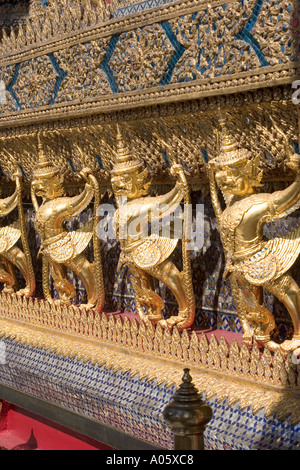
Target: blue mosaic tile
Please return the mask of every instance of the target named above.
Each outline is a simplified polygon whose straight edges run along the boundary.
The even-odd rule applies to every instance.
[[[140,380],[137,374],[131,377],[129,373],[114,372],[104,367],[100,367],[74,359],[61,357],[43,349],[33,348],[8,340],[4,340],[6,348],[6,364],[0,365],[0,382],[15,389],[103,423],[112,426],[138,438],[169,449],[173,448],[173,435],[162,419],[162,411],[169,402],[175,392],[175,387],[167,388],[165,384],[158,385],[155,381],[149,383],[144,379]],[[251,407],[241,410],[239,403],[229,406],[227,400],[220,402],[215,398],[207,399],[203,393],[203,399],[213,408],[213,416],[205,431],[205,449],[213,450],[300,450],[300,424],[292,426],[289,418],[282,422],[278,421],[276,416],[267,419],[263,409],[256,414],[252,414]]]
[[[94,366],[90,363],[63,358],[42,349],[30,348],[20,344],[5,340],[6,350],[6,364],[0,366],[0,379],[1,383],[33,396],[46,400],[87,417],[95,419],[128,433],[138,438],[147,440],[154,443],[168,447],[172,446],[171,436],[161,418],[161,414],[165,403],[170,400],[173,391],[162,385],[155,388],[159,392],[153,395],[153,385],[144,380],[140,380],[137,376],[131,378],[129,373],[114,372],[103,367]]]
[[[123,7],[116,9],[113,14],[113,18],[122,18],[122,17],[142,12],[150,9],[153,8],[165,5],[172,3],[173,3],[177,0],[146,0],[144,1],[133,4]]]

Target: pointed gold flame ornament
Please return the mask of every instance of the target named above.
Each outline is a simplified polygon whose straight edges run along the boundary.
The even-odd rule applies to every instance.
[[[89,168],[85,168],[80,172],[86,181],[85,188],[79,195],[72,197],[64,197],[63,178],[56,167],[54,167],[45,154],[41,141],[42,136],[38,135],[38,164],[34,176],[31,189],[32,200],[36,214],[35,221],[35,226],[41,238],[41,247],[40,252],[43,256],[43,289],[45,298],[50,301],[52,300],[50,292],[49,277],[49,269],[60,300],[69,305],[76,294],[75,289],[67,277],[67,269],[72,270],[82,281],[87,293],[87,304],[84,304],[86,308],[95,308],[100,312],[104,304],[104,293],[100,253],[99,240],[96,234],[95,222],[92,229],[90,228],[67,232],[63,226],[64,221],[79,214],[94,200],[94,210],[95,214],[100,202],[99,187],[96,179]],[[94,262],[89,262],[83,253],[92,239],[94,247]],[[37,196],[42,198],[42,203],[39,207]]]
[[[121,254],[119,266],[127,265],[132,275],[131,279],[135,293],[135,302],[138,313],[141,319],[146,322],[150,321],[171,328],[175,325],[181,329],[190,327],[193,323],[195,313],[191,274],[186,267],[181,273],[170,259],[172,254],[178,243],[178,239],[164,236],[157,232],[149,234],[149,227],[158,222],[168,215],[173,214],[189,191],[182,166],[178,164],[173,164],[171,170],[177,181],[175,187],[165,195],[154,197],[148,195],[150,183],[149,173],[142,163],[131,155],[123,141],[119,126],[117,126],[117,132],[116,159],[111,178],[112,187],[117,200],[118,209],[116,215],[118,234],[121,246]],[[166,285],[174,295],[179,307],[178,315],[174,315],[167,319],[163,318],[164,301],[153,289],[153,278],[157,279]]]
[[[289,271],[299,255],[300,249],[300,229],[295,230],[282,237],[278,237],[268,241],[263,237],[264,222],[271,222],[284,217],[300,207],[300,154],[289,155],[289,165],[296,173],[296,181],[286,189],[272,193],[255,193],[256,188],[261,186],[262,173],[259,168],[259,156],[252,157],[248,150],[240,149],[236,141],[229,134],[224,119],[220,119],[220,154],[209,163],[210,191],[213,205],[218,222],[226,260],[226,264],[224,277],[230,279],[238,313],[244,332],[244,340],[251,344],[254,338],[274,350],[279,348],[284,352],[300,348],[300,290]],[[263,288],[275,295],[286,307],[291,317],[294,328],[294,337],[290,340],[286,340],[280,345],[271,340],[271,334],[275,327],[274,317],[263,304]],[[223,212],[218,197],[217,184],[223,193],[227,206]]]

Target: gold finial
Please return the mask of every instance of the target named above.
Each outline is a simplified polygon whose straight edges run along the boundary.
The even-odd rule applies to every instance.
[[[116,161],[114,167],[112,171],[115,174],[121,174],[134,171],[138,169],[142,169],[143,165],[140,161],[134,158],[129,151],[123,139],[121,131],[119,124],[117,124],[116,148],[116,156],[117,154]]]
[[[117,143],[116,148],[117,146],[117,161],[118,163],[129,162],[132,158],[129,152],[127,147],[124,142],[120,128],[119,124],[117,124],[117,138],[116,136]]]
[[[59,173],[59,170],[53,166],[47,157],[44,150],[42,143],[41,137],[41,133],[39,133],[37,137],[38,143],[38,163],[37,168],[34,174],[37,177],[51,177]]]
[[[227,129],[226,119],[222,117],[222,118],[219,119],[219,125],[221,130],[220,149],[220,154],[227,154],[238,149],[238,144],[234,137],[230,134],[228,128]]]

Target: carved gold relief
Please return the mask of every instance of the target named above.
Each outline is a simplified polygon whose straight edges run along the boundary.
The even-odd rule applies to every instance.
[[[180,77],[181,80],[207,78],[211,78],[220,75],[231,74],[256,68],[260,66],[259,58],[248,42],[242,37],[238,38],[238,33],[243,30],[249,19],[252,13],[251,6],[249,9],[249,2],[244,2],[244,6],[239,2],[213,7],[211,3],[207,4],[207,9],[196,14],[179,18],[178,22],[173,20],[172,25],[179,42],[184,46],[185,52],[177,64],[172,78],[172,82],[176,82]]]
[[[26,106],[35,107],[50,103],[52,97],[55,84],[58,77],[51,63],[50,59],[46,56],[37,58],[24,63],[20,67],[18,73],[18,80],[14,87],[14,91],[18,104],[22,109],[26,102]]]
[[[55,37],[62,37],[76,30],[94,26],[110,16],[111,4],[106,6],[102,0],[97,0],[97,3],[92,0],[76,1],[78,0],[49,0],[44,8],[39,0],[31,0],[29,16],[24,22],[19,25],[17,33],[12,28],[9,35],[4,29],[0,55],[14,54],[17,50],[43,42],[49,41]]]
[[[217,157],[217,126],[216,112],[219,104],[228,116],[228,128],[234,132],[241,146],[248,148],[256,148],[261,157],[261,165],[264,170],[264,180],[289,179],[293,178],[291,169],[287,167],[284,134],[292,144],[298,141],[297,109],[291,102],[291,87],[262,90],[218,99],[214,98],[198,101],[182,103],[173,103],[166,106],[122,112],[118,115],[128,134],[131,149],[139,156],[151,171],[154,183],[171,182],[170,174],[159,139],[163,139],[171,147],[176,159],[182,163],[189,182],[195,186],[199,184],[199,180],[206,181],[206,159]],[[59,166],[67,184],[67,190],[78,187],[80,180],[77,172],[73,171],[68,161],[72,160],[75,169],[81,168],[80,154],[74,150],[74,142],[79,142],[86,155],[86,163],[108,188],[111,170],[115,158],[113,153],[115,125],[118,116],[112,112],[106,115],[87,117],[76,120],[66,120],[26,127],[10,128],[0,131],[0,137],[3,145],[23,167],[25,173],[24,180],[27,184],[31,181],[35,165],[36,129],[45,132],[44,143],[49,159]]]
[[[100,67],[104,59],[109,40],[105,39],[101,40],[91,41],[91,43],[74,45],[68,49],[55,52],[54,55],[60,68],[65,72],[65,77],[56,97],[56,103],[88,98],[95,98],[101,94],[110,94],[111,91],[106,74]]]
[[[2,41],[0,75],[12,74],[7,82],[9,106],[0,104],[0,126],[5,127],[8,114],[11,124],[17,121],[12,111],[19,111],[18,123],[28,123],[32,120],[46,121],[50,117],[65,115],[80,116],[87,114],[152,104],[166,103],[171,100],[186,99],[229,94],[273,85],[274,78],[277,84],[290,84],[297,78],[298,58],[298,41],[297,28],[293,15],[297,15],[295,0],[289,0],[282,6],[273,0],[265,0],[261,2],[232,0],[223,4],[217,1],[209,3],[192,0],[182,3],[178,2],[135,15],[123,13],[120,18],[111,15],[119,2],[93,7],[89,1],[81,5],[74,1],[66,8],[66,0],[53,0],[45,8],[35,3],[34,18],[29,17],[25,26],[20,26],[16,37],[13,29],[8,37],[5,32]],[[47,109],[39,109],[36,101],[33,106],[31,94],[37,78],[46,95],[41,104]],[[32,67],[31,77],[36,77],[24,85],[22,73]],[[16,90],[22,91],[22,97],[29,97],[20,103],[14,103]],[[41,63],[46,63],[47,69],[41,73]],[[52,86],[55,74],[59,74],[53,90]],[[87,15],[94,16],[92,21],[87,20]],[[49,69],[49,59],[54,67]],[[52,80],[46,81],[50,72]],[[73,107],[66,106],[72,100]],[[61,68],[55,61],[61,61]]]
[[[115,50],[114,56],[109,63],[117,81],[119,91],[123,92],[141,89],[158,85],[166,72],[168,68],[168,63],[174,54],[174,50],[161,25],[156,24],[143,28],[138,28],[137,30],[123,33],[120,37]]]

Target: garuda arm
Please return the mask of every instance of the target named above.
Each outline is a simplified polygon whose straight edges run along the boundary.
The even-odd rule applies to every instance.
[[[75,216],[81,213],[89,204],[92,200],[94,196],[94,189],[95,183],[90,169],[84,169],[80,172],[85,179],[86,179],[86,183],[83,191],[79,194],[73,197],[65,197],[57,209],[60,217],[64,219]],[[39,209],[39,205],[36,198],[35,189],[34,185],[31,185],[31,197],[34,209],[37,214]]]
[[[296,154],[290,157],[290,161],[287,165],[296,172],[296,178],[294,182],[287,188],[281,191],[277,191],[271,195],[271,208],[272,218],[276,219],[284,216],[291,213],[299,207],[300,203],[300,154]]]
[[[207,169],[209,180],[210,189],[211,199],[218,225],[220,225],[221,217],[223,212],[220,203],[218,196],[217,183],[216,184],[215,173],[214,168],[210,165],[208,165],[208,169]]]
[[[69,198],[68,199],[66,208],[65,206],[66,217],[72,217],[78,215],[89,205],[93,198],[95,193],[94,188],[94,183],[91,174],[86,171],[90,170],[82,170],[81,174],[85,177],[86,183],[83,191],[79,194],[73,197]]]
[[[160,219],[174,213],[177,208],[183,199],[185,194],[185,190],[188,186],[184,172],[182,166],[178,164],[174,164],[171,168],[171,174],[177,178],[176,184],[174,188],[170,191],[163,195],[155,197],[148,197],[141,200],[142,209],[144,213],[150,213],[155,208],[154,214],[155,218]]]

